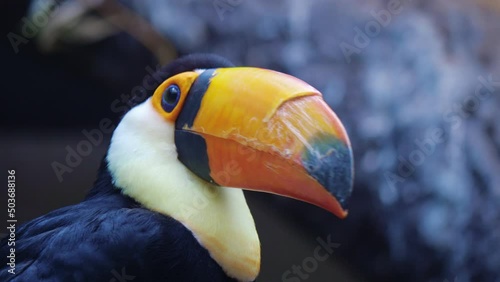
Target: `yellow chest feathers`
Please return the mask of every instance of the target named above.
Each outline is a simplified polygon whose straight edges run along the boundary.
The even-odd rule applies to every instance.
[[[225,188],[212,185],[202,180],[193,174],[178,160],[174,140],[174,125],[166,122],[151,109],[151,103],[146,102],[132,109],[122,120],[113,135],[107,157],[110,171],[117,187],[121,188],[123,192],[151,210],[167,215],[179,221],[191,231],[203,247],[207,249],[212,257],[224,270],[228,275],[242,281],[254,281],[260,271],[260,244],[254,221],[247,204],[242,190],[234,188]]]

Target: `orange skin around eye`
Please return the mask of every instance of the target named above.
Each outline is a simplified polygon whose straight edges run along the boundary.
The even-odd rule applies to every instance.
[[[151,101],[156,111],[167,120],[174,123],[182,109],[184,103],[191,86],[199,74],[195,72],[185,72],[180,74],[179,74],[172,77],[163,82],[155,91],[152,97]],[[173,111],[169,113],[164,110],[161,104],[163,93],[168,86],[173,85],[171,84],[176,84],[179,88],[181,92],[181,95],[177,104]]]

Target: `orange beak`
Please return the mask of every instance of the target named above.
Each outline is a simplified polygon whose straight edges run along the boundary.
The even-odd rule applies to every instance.
[[[175,140],[180,160],[193,172],[207,181],[223,186],[271,193],[293,198],[313,204],[329,211],[342,218],[347,216],[346,204],[352,192],[353,172],[353,161],[350,143],[344,127],[336,115],[324,101],[321,94],[314,88],[301,80],[285,74],[269,70],[253,68],[220,68],[206,70],[199,74],[192,72],[186,73],[192,83],[176,121]]]

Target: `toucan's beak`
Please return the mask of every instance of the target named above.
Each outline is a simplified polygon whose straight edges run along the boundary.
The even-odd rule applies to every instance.
[[[353,161],[350,142],[343,126],[335,114],[327,105],[318,91],[303,81],[285,74],[269,70],[253,68],[222,68],[206,70],[197,76],[190,88],[182,108],[176,120],[175,140],[180,160],[193,172],[205,180],[224,186],[272,193],[293,198],[319,206],[343,218],[347,215],[346,204],[352,192],[353,174]]]

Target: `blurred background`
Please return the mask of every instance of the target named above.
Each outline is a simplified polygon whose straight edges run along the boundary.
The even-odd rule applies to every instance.
[[[217,53],[240,65],[269,68],[291,74],[318,88],[346,126],[353,145],[356,176],[349,217],[343,221],[316,207],[271,195],[246,193],[262,240],[262,271],[258,281],[287,281],[283,274],[295,266],[306,266],[303,277],[289,275],[301,281],[500,281],[500,36],[500,2],[493,0],[382,1],[346,0],[331,1],[169,0],[132,1],[103,0],[11,1],[7,4],[1,49],[3,106],[0,112],[0,169],[6,177],[6,169],[17,169],[17,218],[22,223],[52,210],[81,201],[95,179],[96,170],[112,135],[102,129],[102,123],[111,122],[115,125],[126,108],[126,99],[144,92],[143,83],[158,67],[181,55],[197,52]],[[321,240],[335,242],[337,246],[327,261],[307,265]],[[83,156],[64,168],[68,154],[89,140],[86,131],[101,136]],[[0,201],[6,204],[6,193],[1,193]]]

